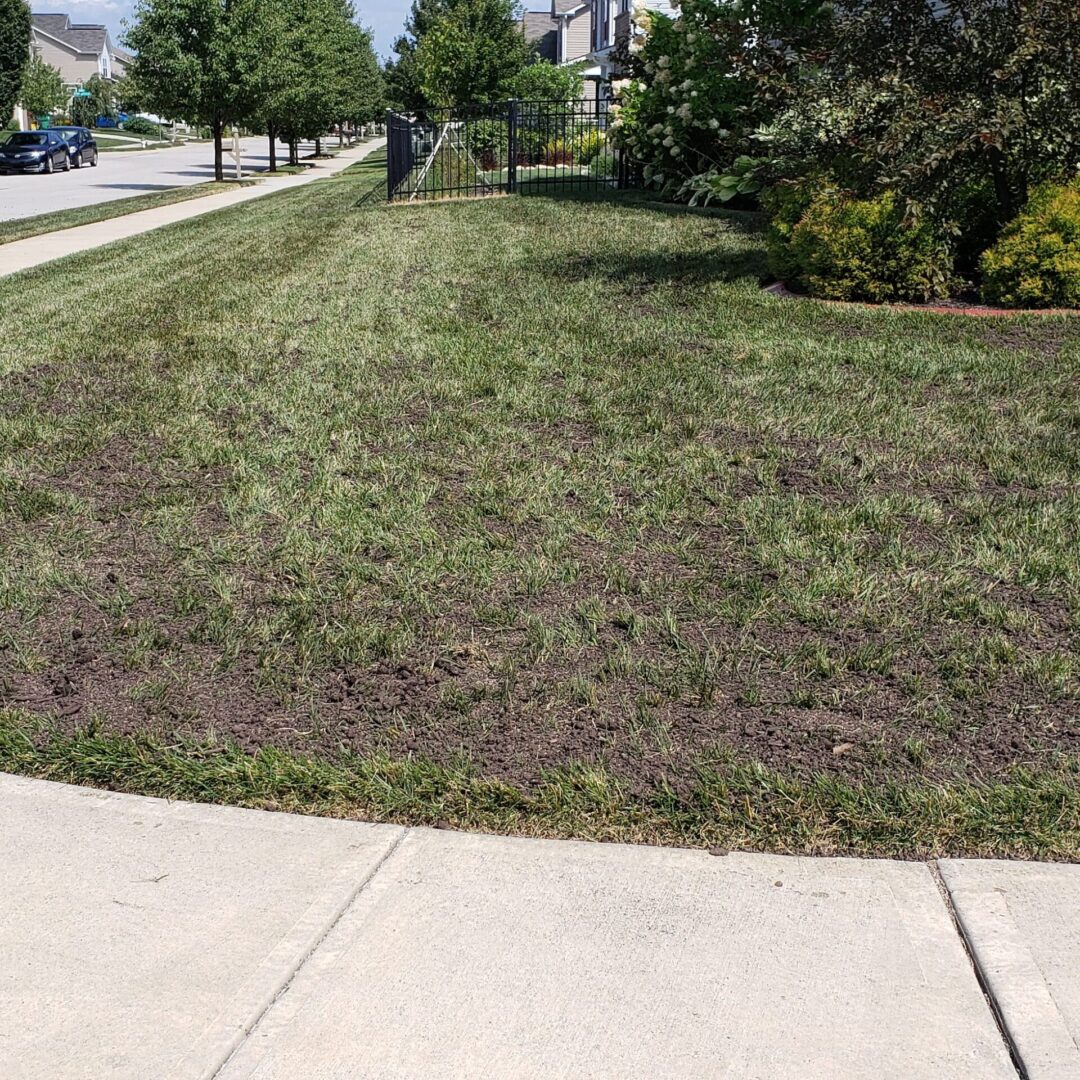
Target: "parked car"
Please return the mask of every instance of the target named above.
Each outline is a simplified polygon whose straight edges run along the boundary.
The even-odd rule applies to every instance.
[[[70,163],[76,168],[81,168],[84,163],[93,167],[97,166],[99,154],[97,142],[90,130],[84,127],[68,126],[61,126],[50,129],[62,137],[68,143]]]
[[[14,132],[0,147],[0,172],[37,172],[52,173],[57,169],[70,170],[71,166],[68,145],[62,137],[51,130]]]

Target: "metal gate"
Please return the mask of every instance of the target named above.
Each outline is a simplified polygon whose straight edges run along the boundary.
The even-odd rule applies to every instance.
[[[441,109],[426,109],[414,115],[387,114],[387,194],[389,201],[418,201],[519,192],[540,192],[569,189],[582,190],[621,189],[636,185],[636,167],[623,150],[612,143],[607,101],[515,101]]]

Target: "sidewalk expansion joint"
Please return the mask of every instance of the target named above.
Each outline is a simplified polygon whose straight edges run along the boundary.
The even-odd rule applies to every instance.
[[[288,990],[299,973],[319,949],[341,920],[353,906],[386,864],[395,854],[411,829],[404,825],[391,845],[373,867],[360,880],[319,935],[295,962],[272,996],[268,997],[258,1010],[244,1022],[243,1029],[228,1053],[204,1074],[203,1080],[215,1080],[258,1027],[265,1016]]]
[[[951,894],[940,872],[937,860],[929,860],[926,864],[936,884],[944,905],[962,946],[999,1033],[1008,1051],[1010,1058],[1019,1080],[1029,1080],[1028,1074],[1016,1045],[1009,1031],[1000,1007],[991,989],[970,942],[962,920],[953,902]]]

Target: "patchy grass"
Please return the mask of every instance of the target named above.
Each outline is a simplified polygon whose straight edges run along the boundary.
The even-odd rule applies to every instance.
[[[1080,747],[1080,348],[1076,323],[1063,318],[981,321],[786,303],[761,293],[762,251],[757,224],[731,215],[687,213],[633,198],[515,198],[413,207],[356,202],[380,179],[374,162],[342,176],[0,282],[0,559],[0,767],[160,794],[513,831],[818,851],[1077,854],[1076,756]],[[30,346],[12,331],[30,321],[43,329]],[[82,312],[80,336],[65,332],[70,310]]]
[[[153,192],[99,204],[49,213],[32,217],[0,222],[0,245],[32,237],[109,219],[235,189],[236,186],[248,186],[256,181],[228,181],[220,183],[211,182]]]

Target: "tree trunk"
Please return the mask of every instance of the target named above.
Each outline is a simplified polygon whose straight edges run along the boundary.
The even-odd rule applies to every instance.
[[[316,138],[315,143],[315,157],[317,158],[321,156],[322,152],[321,142],[322,142],[321,138]]]
[[[212,128],[214,141],[214,161],[215,181],[222,182],[224,178],[223,169],[223,133],[224,123],[220,118],[215,117],[212,124]]]
[[[339,125],[339,147],[344,147],[345,143],[345,135],[344,124]]]
[[[290,155],[289,162],[291,166],[297,166],[299,163],[297,148],[297,143],[295,138],[290,138],[289,143]]]
[[[272,123],[268,123],[267,127],[267,131],[269,147],[269,171],[274,174],[277,170],[276,137],[275,127]]]
[[[1013,193],[1009,186],[1004,153],[997,146],[991,146],[988,152],[998,210],[999,223],[1004,224],[1012,220],[1015,214],[1015,205]]]

